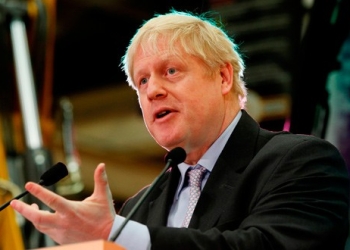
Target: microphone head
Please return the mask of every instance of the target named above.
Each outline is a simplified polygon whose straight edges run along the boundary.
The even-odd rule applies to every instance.
[[[49,186],[54,184],[63,178],[68,175],[68,171],[66,165],[60,162],[57,163],[42,174],[39,184],[45,186]]]
[[[187,155],[184,149],[180,147],[177,147],[169,151],[165,157],[165,162],[168,162],[170,159],[172,162],[171,166],[172,165],[178,165],[178,164],[183,162],[186,158],[186,154]]]

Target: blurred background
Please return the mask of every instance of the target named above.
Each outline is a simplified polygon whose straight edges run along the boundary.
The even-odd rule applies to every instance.
[[[338,147],[350,168],[350,5],[349,0],[311,1],[281,0],[161,0],[0,0],[0,172],[0,201],[5,202],[23,190],[26,181],[38,181],[42,173],[57,162],[64,162],[69,170],[69,176],[50,189],[68,198],[81,200],[93,192],[93,172],[99,162],[106,163],[111,189],[118,210],[124,201],[153,180],[163,168],[165,151],[155,143],[145,128],[135,93],[126,83],[124,74],[120,68],[120,61],[130,40],[140,25],[155,14],[167,12],[172,8],[199,13],[210,11],[214,18],[221,21],[227,31],[239,46],[246,62],[245,80],[249,91],[247,110],[262,127],[271,130],[286,130],[294,133],[311,134],[330,141]],[[0,234],[2,238],[0,249],[15,249],[34,248],[55,245],[51,240],[36,232],[29,223],[8,208],[0,213]],[[38,202],[29,196],[23,199],[27,202]]]

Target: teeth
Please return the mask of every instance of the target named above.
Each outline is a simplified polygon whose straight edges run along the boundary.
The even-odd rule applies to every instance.
[[[157,118],[159,118],[163,117],[169,113],[171,112],[169,111],[164,111],[162,112],[161,112],[157,114]]]

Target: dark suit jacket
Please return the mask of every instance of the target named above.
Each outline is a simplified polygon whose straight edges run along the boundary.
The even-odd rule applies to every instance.
[[[258,124],[243,110],[242,116],[216,163],[202,192],[188,228],[171,228],[165,227],[169,210],[174,196],[180,174],[177,167],[173,167],[166,175],[161,184],[150,195],[131,219],[148,225],[153,249],[182,249],[307,249],[343,249],[348,231],[348,174],[344,163],[337,149],[327,142],[312,136],[296,135],[284,132],[275,133],[261,129]],[[121,215],[126,215],[135,204],[145,190],[142,191],[126,202],[121,211]]]

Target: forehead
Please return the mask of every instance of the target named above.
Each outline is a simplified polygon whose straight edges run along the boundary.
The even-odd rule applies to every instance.
[[[166,40],[161,40],[154,43],[146,43],[139,45],[135,51],[133,63],[133,67],[135,70],[138,66],[151,66],[149,65],[143,65],[144,62],[149,63],[159,63],[173,61],[182,61],[191,56],[186,53],[178,43],[174,43],[173,45],[169,45]]]
[[[151,67],[161,67],[170,63],[174,66],[180,67],[191,67],[189,68],[197,67],[206,68],[206,72],[209,73],[210,70],[207,65],[203,59],[195,55],[189,51],[185,50],[181,42],[179,41],[171,41],[165,36],[158,36],[157,42],[151,40],[145,39],[135,48],[130,72],[133,79],[137,76],[141,74],[147,73]]]

